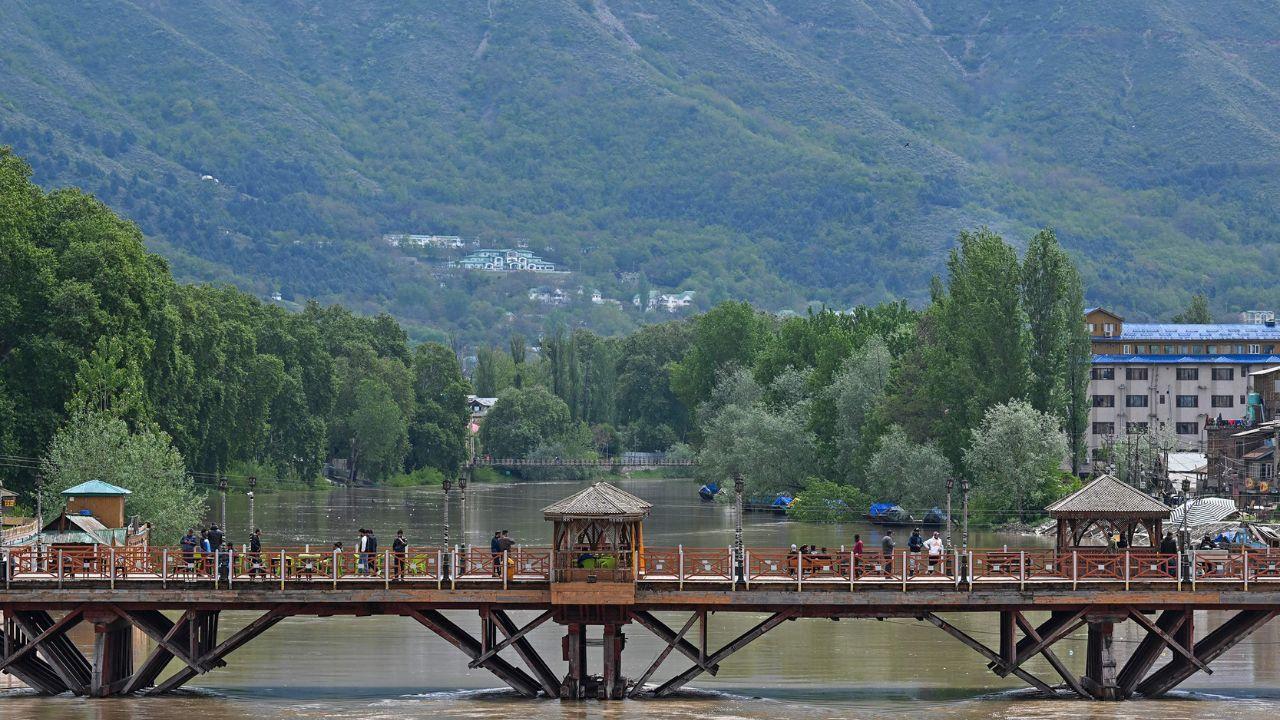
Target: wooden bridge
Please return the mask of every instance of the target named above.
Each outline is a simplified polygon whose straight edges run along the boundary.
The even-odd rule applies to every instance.
[[[1162,695],[1198,671],[1280,612],[1280,553],[1274,551],[1210,552],[1167,555],[1134,551],[972,550],[933,558],[919,554],[792,553],[786,549],[746,548],[738,562],[732,548],[661,548],[565,557],[553,548],[518,547],[496,556],[488,551],[430,548],[372,554],[265,547],[260,553],[185,553],[175,548],[98,548],[55,551],[19,548],[9,551],[0,603],[4,616],[1,668],[41,692],[90,695],[164,694],[223,664],[231,653],[288,616],[398,615],[412,618],[459,649],[473,667],[484,667],[523,696],[620,698],[645,693],[668,696],[782,623],[804,619],[913,618],[930,623],[977,652],[999,676],[1015,675],[1045,695],[1071,694],[1106,699]],[[620,674],[624,627],[632,623],[656,635],[665,646],[644,673],[628,682]],[[707,645],[710,615],[727,612],[761,614],[761,622],[722,648]],[[565,628],[563,672],[554,672],[526,639],[529,632],[551,620]],[[999,644],[989,648],[943,616],[954,613],[988,613],[999,630]],[[1053,645],[1080,628],[1088,628],[1088,650],[1083,669],[1072,670],[1053,651]],[[1113,627],[1131,621],[1147,634],[1124,664],[1119,664],[1111,643]],[[259,610],[260,617],[226,638],[217,631],[222,610]],[[604,663],[598,676],[588,671],[587,627],[601,626]],[[1206,635],[1195,625],[1194,610],[1233,610],[1231,619]],[[67,631],[83,622],[94,626],[95,645],[87,655],[68,639]],[[1024,666],[1036,654],[1048,660],[1060,683],[1033,676]],[[478,612],[480,632],[475,636],[441,611]],[[652,687],[648,683],[675,654],[691,664]],[[132,658],[134,628],[151,638],[156,646],[146,658]],[[657,613],[688,613],[678,628],[665,624]],[[533,619],[518,625],[510,612],[534,611]],[[1166,665],[1152,670],[1166,647],[1174,653]],[[166,679],[159,676],[174,658],[180,668]],[[1035,623],[1027,615],[1042,611],[1049,617]]]

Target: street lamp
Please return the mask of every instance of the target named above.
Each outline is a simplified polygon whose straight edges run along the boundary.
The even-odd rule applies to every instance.
[[[967,477],[961,477],[962,509],[963,516],[962,523],[962,545],[961,568],[961,576],[969,582],[970,574],[968,558],[969,514],[969,496],[970,484]]]
[[[444,499],[442,504],[443,520],[443,540],[444,560],[442,569],[443,577],[448,577],[448,558],[451,556],[449,542],[449,508],[450,492],[452,488],[452,480],[447,476],[442,479],[442,486]]]
[[[466,472],[459,473],[460,506],[459,537],[459,543],[465,556],[467,545],[467,539],[466,524],[467,520],[466,503],[466,493],[470,472],[470,468]]]
[[[735,499],[735,533],[734,544],[735,564],[737,581],[744,581],[745,575],[745,568],[743,542],[743,495],[745,482],[740,472],[734,471],[733,476]]]
[[[226,517],[226,496],[228,488],[228,481],[225,476],[218,479],[218,486],[221,496],[221,521],[220,525],[225,533],[227,528]]]
[[[952,531],[952,500],[954,481],[954,476],[948,475],[945,481],[945,485],[947,493],[946,520],[946,545],[948,549],[953,548]]]
[[[248,478],[248,485],[250,489],[247,492],[249,515],[249,531],[251,534],[255,526],[255,491],[257,480],[255,475]]]

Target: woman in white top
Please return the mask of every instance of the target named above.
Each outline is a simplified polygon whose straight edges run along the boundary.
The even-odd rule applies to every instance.
[[[932,574],[938,562],[943,556],[944,545],[938,532],[934,532],[931,538],[925,541],[924,547],[928,554],[928,563],[929,573]]]

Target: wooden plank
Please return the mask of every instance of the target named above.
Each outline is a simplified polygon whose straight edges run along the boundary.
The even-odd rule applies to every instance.
[[[175,622],[164,620],[171,623],[164,636],[165,643],[158,644],[120,690],[122,694],[130,694],[153,684],[158,676],[174,656],[169,646],[182,647],[187,641],[187,635],[190,631],[190,624],[195,613],[189,609]]]
[[[492,645],[477,658],[468,663],[468,667],[476,668],[491,657],[515,643],[554,615],[554,611],[547,610],[525,626],[517,630],[511,625],[513,632],[508,633],[504,631],[505,639],[497,644]],[[495,615],[503,611],[496,609],[490,609],[490,614]],[[510,618],[506,619],[510,622]]]
[[[168,637],[169,633],[173,630],[173,624],[157,611],[143,611],[131,612],[116,608],[119,613],[159,645],[165,647],[170,653],[198,672],[205,671],[196,664],[196,659],[187,654],[185,649]]]
[[[53,668],[67,688],[77,695],[86,695],[89,690],[92,669],[88,661],[77,647],[64,635],[54,634],[44,641],[38,650],[49,665]],[[33,637],[39,636],[54,623],[48,613],[42,610],[22,610],[14,613],[13,617],[27,635]]]
[[[684,637],[693,624],[701,617],[701,613],[694,612],[682,627],[678,634],[666,643],[664,648],[651,664],[637,680],[630,694],[631,697],[638,697],[642,691],[644,685],[658,668],[667,658],[671,652]]]
[[[202,653],[195,661],[194,665],[189,665],[160,684],[147,691],[146,695],[157,695],[172,691],[203,672],[207,672],[217,666],[229,654],[291,615],[294,610],[293,606],[285,605],[269,611],[235,633],[226,640]],[[192,623],[203,623],[207,626],[201,630],[202,639],[200,645],[206,646],[216,642],[216,633],[218,621],[217,613],[212,613],[204,617],[195,619]]]
[[[1088,697],[1076,674],[1066,667],[1065,663],[1054,653],[1049,645],[1044,645],[1042,637],[1039,632],[1025,617],[1020,611],[1014,611],[1016,621],[1026,635],[1041,647],[1040,653],[1069,686],[1078,695],[1083,698]]]
[[[1015,675],[1037,688],[1044,694],[1051,697],[1056,696],[1056,691],[1045,683],[1021,668],[1011,667],[999,655],[965,633],[958,628],[932,613],[927,613],[924,617],[937,627],[951,635],[996,664],[1007,668]]]
[[[34,654],[27,654],[10,665],[6,670],[30,687],[41,693],[49,695],[56,695],[69,690],[54,668]],[[11,637],[0,629],[0,638],[7,644],[13,643],[16,639]]]
[[[786,620],[792,619],[799,614],[795,608],[773,613],[769,618],[747,631],[715,653],[706,658],[705,662],[693,666],[660,686],[655,692],[655,696],[660,697],[667,696],[701,674],[710,666],[715,665]]]
[[[549,610],[517,632],[514,623],[501,609],[493,609],[491,613],[497,627],[514,645],[515,649],[541,684],[544,691],[549,697],[557,697],[559,693],[559,681],[525,636],[528,632],[542,623],[546,617],[550,617],[553,613]]]
[[[480,643],[435,609],[421,609],[410,606],[402,606],[401,612],[411,617],[453,645],[473,659],[481,654]],[[495,656],[485,661],[484,667],[508,684],[519,693],[527,697],[534,697],[538,694],[540,687],[539,683],[522,671],[499,657]]]
[[[1159,658],[1164,648],[1164,643],[1159,635],[1149,632],[1139,644],[1122,669],[1117,680],[1122,697],[1128,698],[1132,696],[1137,685],[1146,675]],[[1155,623],[1168,633],[1173,633],[1183,626],[1192,610],[1170,609],[1163,611]]]
[[[56,634],[64,633],[83,620],[83,608],[78,608],[69,612],[26,644],[0,662],[0,671],[4,670],[12,664],[34,650],[39,646],[50,639]]]
[[[1151,633],[1156,635],[1169,647],[1183,656],[1200,670],[1211,675],[1212,671],[1207,665],[1194,655],[1191,650],[1181,644],[1167,632],[1153,623],[1141,613],[1136,611],[1131,611],[1130,616]]]
[[[1277,612],[1266,610],[1246,610],[1238,613],[1197,643],[1192,652],[1203,662],[1208,664],[1269,621]],[[1175,687],[1195,673],[1198,669],[1180,656],[1175,656],[1174,660],[1156,671],[1137,686],[1137,693],[1151,697],[1162,695]]]
[[[1081,619],[1088,608],[1081,608],[1068,615],[1060,622],[1053,623],[1057,626],[1046,635],[1041,629],[1041,641],[1033,641],[1022,650],[1017,652],[1015,662],[1008,664],[992,663],[990,667],[1001,677],[1005,677],[1043,649],[1054,644],[1062,638],[1070,634],[1086,622]]]
[[[633,619],[665,642],[676,641],[676,649],[692,661],[704,667],[705,671],[713,676],[717,675],[719,669],[718,664],[707,662],[704,650],[700,649],[685,639],[676,640],[676,632],[649,612],[641,610],[634,610],[629,613]]]

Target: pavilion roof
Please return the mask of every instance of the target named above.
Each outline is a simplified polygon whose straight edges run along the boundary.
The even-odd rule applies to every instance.
[[[1079,518],[1153,518],[1168,519],[1171,509],[1156,498],[1129,485],[1111,475],[1102,475],[1080,489],[1045,508],[1052,517]]]
[[[599,482],[543,508],[544,517],[549,520],[577,518],[638,519],[647,515],[652,507],[650,503],[609,483]]]

